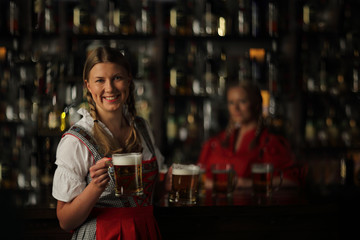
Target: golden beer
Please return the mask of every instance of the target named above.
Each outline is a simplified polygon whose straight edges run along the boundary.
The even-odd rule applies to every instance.
[[[112,162],[114,169],[115,193],[116,197],[124,196],[143,195],[142,172],[142,153],[129,153],[127,154],[112,154]]]
[[[197,203],[198,195],[199,168],[198,166],[192,165],[186,165],[174,164],[172,172],[172,185],[171,189],[169,193],[169,202],[174,203],[184,204],[188,204],[192,205]]]

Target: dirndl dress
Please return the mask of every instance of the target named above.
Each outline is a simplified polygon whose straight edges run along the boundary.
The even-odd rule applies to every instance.
[[[135,124],[136,129],[142,134],[147,146],[152,153],[152,158],[148,160],[142,160],[142,166],[143,194],[139,196],[115,197],[115,184],[112,177],[108,186],[102,194],[88,218],[82,225],[73,231],[72,239],[123,240],[154,240],[161,239],[161,235],[155,218],[153,214],[153,207],[152,202],[154,186],[158,175],[158,166],[153,146],[143,119],[136,117]],[[104,157],[98,150],[99,148],[92,136],[82,127],[75,124],[64,135],[70,134],[79,139],[88,149],[92,155],[95,163]],[[88,185],[91,180],[89,173],[86,180]]]

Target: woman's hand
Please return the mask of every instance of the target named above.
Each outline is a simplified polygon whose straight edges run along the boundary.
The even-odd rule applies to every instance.
[[[110,180],[110,178],[108,174],[108,167],[112,165],[111,158],[109,158],[106,157],[96,162],[96,164],[91,167],[90,166],[89,173],[90,171],[90,176],[92,179],[91,183],[96,187],[104,191],[108,184]]]

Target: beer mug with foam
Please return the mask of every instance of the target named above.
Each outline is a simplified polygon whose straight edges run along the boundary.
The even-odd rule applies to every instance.
[[[227,196],[231,196],[236,186],[237,178],[237,176],[232,164],[226,163],[220,163],[216,164],[213,164],[211,167],[213,182],[213,195],[216,196],[226,195]]]
[[[123,154],[112,154],[113,175],[113,179],[115,184],[115,194],[117,197],[126,196],[143,195],[142,172],[142,153],[125,153]]]
[[[176,203],[186,205],[192,205],[197,203],[198,199],[198,186],[200,167],[192,164],[172,164],[172,180],[171,189],[169,193],[169,203]]]
[[[282,171],[278,170],[275,170],[273,165],[270,163],[254,163],[256,164],[252,164],[251,169],[253,185],[253,192],[255,196],[259,196],[268,197],[275,191],[276,191],[280,188],[282,184],[282,180],[283,176]],[[279,171],[280,181],[278,185],[279,186],[274,187],[273,184],[273,176],[275,171]]]

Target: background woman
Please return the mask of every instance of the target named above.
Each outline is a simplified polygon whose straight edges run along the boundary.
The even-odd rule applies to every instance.
[[[227,106],[229,114],[229,121],[226,129],[214,137],[208,140],[203,146],[199,158],[198,163],[206,168],[207,175],[207,179],[211,179],[211,165],[217,163],[232,163],[238,176],[237,186],[251,186],[251,164],[257,162],[268,162],[273,164],[275,169],[285,170],[294,164],[294,159],[287,141],[282,137],[270,133],[263,123],[262,112],[262,97],[259,89],[255,84],[245,81],[228,86],[227,93]],[[285,180],[284,183],[291,184],[296,183],[298,177],[288,172],[284,173]],[[207,187],[211,187],[211,182],[206,182]]]

